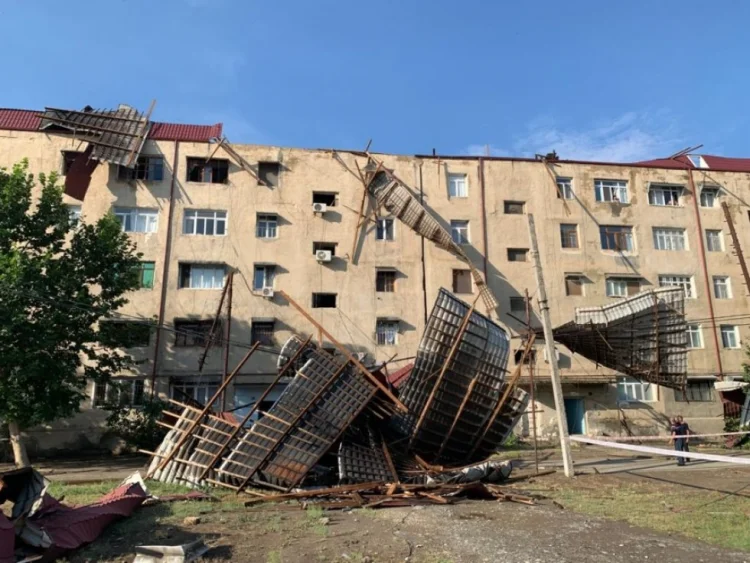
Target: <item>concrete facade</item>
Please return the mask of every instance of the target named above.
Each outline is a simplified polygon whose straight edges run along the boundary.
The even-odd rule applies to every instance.
[[[202,373],[197,373],[201,346],[176,346],[175,320],[213,319],[222,289],[180,289],[180,264],[223,264],[234,271],[230,367],[235,366],[250,346],[252,321],[274,322],[274,343],[278,347],[294,332],[317,335],[316,329],[279,296],[264,298],[253,291],[254,264],[275,266],[274,289],[283,289],[344,345],[377,361],[414,355],[426,318],[440,287],[453,288],[453,270],[465,270],[467,266],[394,219],[394,240],[376,240],[376,225],[369,220],[357,241],[354,260],[351,251],[363,189],[355,171],[367,161],[356,153],[251,145],[232,146],[255,169],[260,162],[280,163],[277,187],[263,186],[220,147],[213,158],[229,161],[228,181],[221,184],[187,181],[187,159],[207,157],[214,144],[148,140],[141,154],[164,158],[162,181],[119,181],[116,167],[104,163],[96,169],[85,201],[69,199],[68,204],[81,207],[82,221],[94,221],[115,207],[156,209],[159,222],[154,233],[131,233],[144,260],[156,264],[153,288],[134,291],[122,315],[134,319],[158,318],[163,283],[167,286],[156,373],[157,392],[167,396],[173,386],[188,382],[211,389],[220,382],[223,365],[221,348],[212,349]],[[571,179],[572,199],[558,198],[555,182],[543,162],[524,159],[376,155],[406,183],[448,231],[452,221],[469,221],[468,255],[485,276],[500,305],[493,314],[516,335],[524,326],[510,315],[511,298],[522,297],[526,288],[534,296],[536,286],[531,261],[516,260],[529,246],[527,212],[535,216],[554,326],[572,319],[575,307],[608,304],[607,277],[635,279],[644,288],[659,286],[661,276],[688,276],[694,296],[685,302],[688,321],[701,326],[700,347],[689,352],[689,375],[692,381],[723,375],[739,375],[745,355],[740,345],[748,331],[743,317],[731,318],[748,310],[747,292],[719,202],[727,201],[743,248],[750,248],[748,224],[750,173],[694,170],[695,188],[716,186],[720,191],[713,207],[698,207],[699,226],[687,171],[649,166],[558,161],[550,166],[557,177]],[[667,417],[682,413],[696,432],[716,432],[723,428],[722,405],[715,390],[708,401],[677,402],[672,389],[648,389],[648,401],[618,402],[617,375],[558,346],[566,397],[580,400],[582,431],[588,434],[665,433]],[[0,131],[0,167],[28,158],[32,173],[61,171],[63,150],[82,150],[74,138],[39,131]],[[103,415],[87,403],[82,414],[58,427],[33,432],[38,450],[98,441],[92,422],[101,430]],[[276,356],[258,351],[235,379],[238,402],[257,397],[276,372]],[[536,366],[538,429],[544,436],[555,432],[555,413],[548,382],[548,366],[539,347]],[[210,236],[183,233],[185,210],[226,211],[226,234]],[[602,250],[601,226],[632,226],[633,242],[631,251]],[[596,202],[596,180],[626,181],[629,203]],[[140,361],[137,372],[122,376],[143,379],[148,393],[157,337],[152,334],[149,346],[130,351]],[[685,250],[656,250],[653,228],[684,229]],[[706,285],[699,243],[706,230],[721,230],[721,250],[705,252],[710,286]],[[377,319],[399,319],[396,345],[376,345]],[[652,205],[648,193],[658,183],[679,189],[678,205]],[[708,299],[714,295],[713,276],[728,276],[731,288],[726,299],[713,299],[717,335],[713,331]],[[268,239],[255,236],[258,213],[278,216],[276,237]],[[376,271],[383,268],[395,270],[394,292],[376,292]],[[329,264],[316,261],[313,242],[335,243],[335,256]],[[323,214],[313,213],[313,192],[335,194],[335,203]],[[312,293],[336,293],[336,308],[312,308]],[[720,325],[737,326],[737,348],[723,347]],[[578,248],[562,248],[560,224],[573,225]],[[566,275],[581,275],[582,296],[566,295]],[[452,175],[463,175],[466,196],[450,197]],[[164,272],[170,205],[173,219],[169,261]],[[472,302],[477,293],[458,296]],[[169,201],[174,174],[174,198]],[[395,370],[406,361],[390,364]]]

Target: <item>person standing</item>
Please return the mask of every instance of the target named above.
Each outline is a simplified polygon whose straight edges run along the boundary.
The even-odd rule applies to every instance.
[[[689,436],[691,432],[688,424],[684,420],[682,416],[678,416],[677,419],[678,425],[677,430],[678,428],[677,435],[680,436],[685,436],[682,438],[681,451],[685,452],[689,452]],[[682,458],[684,462],[690,462],[689,458],[684,457],[686,458]]]
[[[678,431],[679,428],[678,417],[672,417],[670,420],[670,444],[674,444],[675,451],[682,451],[682,444],[681,440],[676,437],[680,435]],[[677,464],[679,466],[683,466],[685,463],[683,458],[679,456],[676,456]]]

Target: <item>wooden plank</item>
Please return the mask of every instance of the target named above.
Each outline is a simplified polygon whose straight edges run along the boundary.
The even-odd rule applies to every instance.
[[[365,483],[310,490],[292,493],[286,493],[275,495],[268,495],[254,499],[245,502],[245,506],[247,506],[261,502],[276,502],[295,499],[306,498],[313,498],[315,497],[348,493],[355,491],[360,492],[375,489],[382,487],[385,483],[378,481]]]

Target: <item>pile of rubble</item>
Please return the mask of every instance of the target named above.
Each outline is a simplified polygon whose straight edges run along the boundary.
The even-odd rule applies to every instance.
[[[153,456],[148,476],[161,481],[196,487],[212,485],[244,491],[260,487],[288,491],[301,487],[338,487],[348,498],[356,490],[358,506],[389,505],[397,501],[437,498],[463,490],[459,483],[498,480],[508,477],[510,464],[482,463],[507,439],[528,402],[528,394],[515,385],[516,377],[505,378],[510,345],[506,330],[442,288],[429,318],[409,378],[401,376],[398,390],[391,386],[382,369],[367,369],[345,349],[334,355],[295,335],[284,345],[279,358],[279,372],[276,383],[287,373],[295,374],[273,406],[252,424],[251,418],[262,398],[241,421],[225,413],[211,413],[211,407],[221,391],[203,408],[171,400],[174,410],[165,411],[168,434]],[[485,488],[484,495],[496,498],[497,493]],[[387,501],[380,497],[390,490]]]

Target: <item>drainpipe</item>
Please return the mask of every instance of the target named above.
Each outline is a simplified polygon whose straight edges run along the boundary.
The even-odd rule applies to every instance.
[[[484,159],[480,157],[478,161],[478,170],[481,194],[482,220],[483,242],[483,267],[485,282],[489,288],[488,271],[488,239],[486,215],[485,183],[484,166]]]
[[[425,237],[420,235],[421,241],[421,257],[422,279],[423,301],[424,322],[426,326],[428,316],[427,309],[426,280],[425,249]],[[422,167],[423,162],[420,159],[419,166],[419,180],[420,200],[420,204],[424,206],[423,182]]]
[[[161,293],[159,309],[158,322],[156,333],[151,378],[150,382],[152,399],[156,394],[156,377],[160,355],[160,345],[163,328],[168,287],[168,276],[171,253],[174,207],[174,198],[178,173],[179,141],[175,141],[174,159],[172,169],[172,176],[169,197],[169,205],[167,231],[167,235],[163,260]]]
[[[694,208],[698,230],[698,235],[701,263],[703,271],[708,299],[709,311],[715,348],[716,358],[718,369],[718,378],[723,380],[723,368],[721,359],[721,355],[713,306],[712,288],[709,277],[707,266],[705,250],[703,237],[704,237],[698,203],[699,195],[696,189],[693,176],[693,170],[688,167],[688,173],[690,188],[693,193],[693,200]]]

